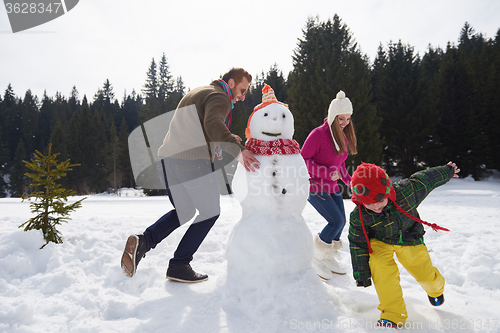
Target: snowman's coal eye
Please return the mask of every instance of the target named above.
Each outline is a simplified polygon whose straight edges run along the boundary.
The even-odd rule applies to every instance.
[[[283,113],[282,117],[285,118],[286,118],[285,114]]]
[[[264,113],[264,117],[267,117],[268,115],[268,113]]]

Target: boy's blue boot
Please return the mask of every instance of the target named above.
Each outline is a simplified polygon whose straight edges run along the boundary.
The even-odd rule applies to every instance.
[[[434,297],[428,296],[430,303],[434,306],[441,306],[444,302],[444,296],[443,294],[437,297]]]

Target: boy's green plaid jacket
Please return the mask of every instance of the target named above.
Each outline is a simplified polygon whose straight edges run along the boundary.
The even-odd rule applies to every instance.
[[[425,231],[422,224],[417,222],[406,216],[395,207],[393,203],[389,200],[388,204],[380,214],[375,213],[363,207],[358,206],[350,213],[349,239],[353,273],[354,278],[359,286],[367,287],[371,285],[371,274],[369,264],[369,251],[367,242],[362,229],[359,209],[363,217],[365,228],[369,239],[373,238],[386,243],[394,245],[412,246],[422,244]],[[436,167],[415,173],[410,178],[401,180],[393,184],[396,194],[396,202],[400,207],[414,216],[419,217],[417,209],[419,205],[433,189],[446,183],[454,176],[454,169],[450,166],[444,166]]]

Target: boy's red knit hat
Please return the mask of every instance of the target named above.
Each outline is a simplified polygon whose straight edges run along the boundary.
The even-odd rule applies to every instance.
[[[367,163],[363,163],[357,167],[357,168],[353,174],[351,181],[353,196],[353,200],[356,204],[355,200],[356,200],[363,204],[374,204],[388,198],[392,201],[395,201],[396,194],[392,185],[392,181],[384,170],[376,165]]]
[[[363,163],[356,168],[351,180],[352,192],[353,194],[351,199],[357,206],[372,204],[382,201],[387,198],[391,201],[398,210],[408,217],[417,222],[430,226],[435,231],[441,230],[448,231],[450,230],[439,226],[434,223],[430,223],[422,220],[414,216],[403,209],[396,203],[396,194],[392,182],[387,174],[383,169],[376,165],[367,163]],[[362,213],[360,207],[358,207],[362,229],[369,248],[370,254],[372,250],[370,243],[369,238],[365,229]],[[400,233],[400,243],[404,242]]]

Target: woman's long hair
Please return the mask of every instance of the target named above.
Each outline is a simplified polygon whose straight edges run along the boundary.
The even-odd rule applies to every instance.
[[[338,116],[336,116],[331,126],[333,135],[340,149],[338,152],[334,145],[334,148],[337,154],[344,152],[348,152],[353,155],[357,154],[357,142],[353,123],[351,119],[348,125],[342,130],[338,121]],[[345,142],[347,137],[347,143]]]

